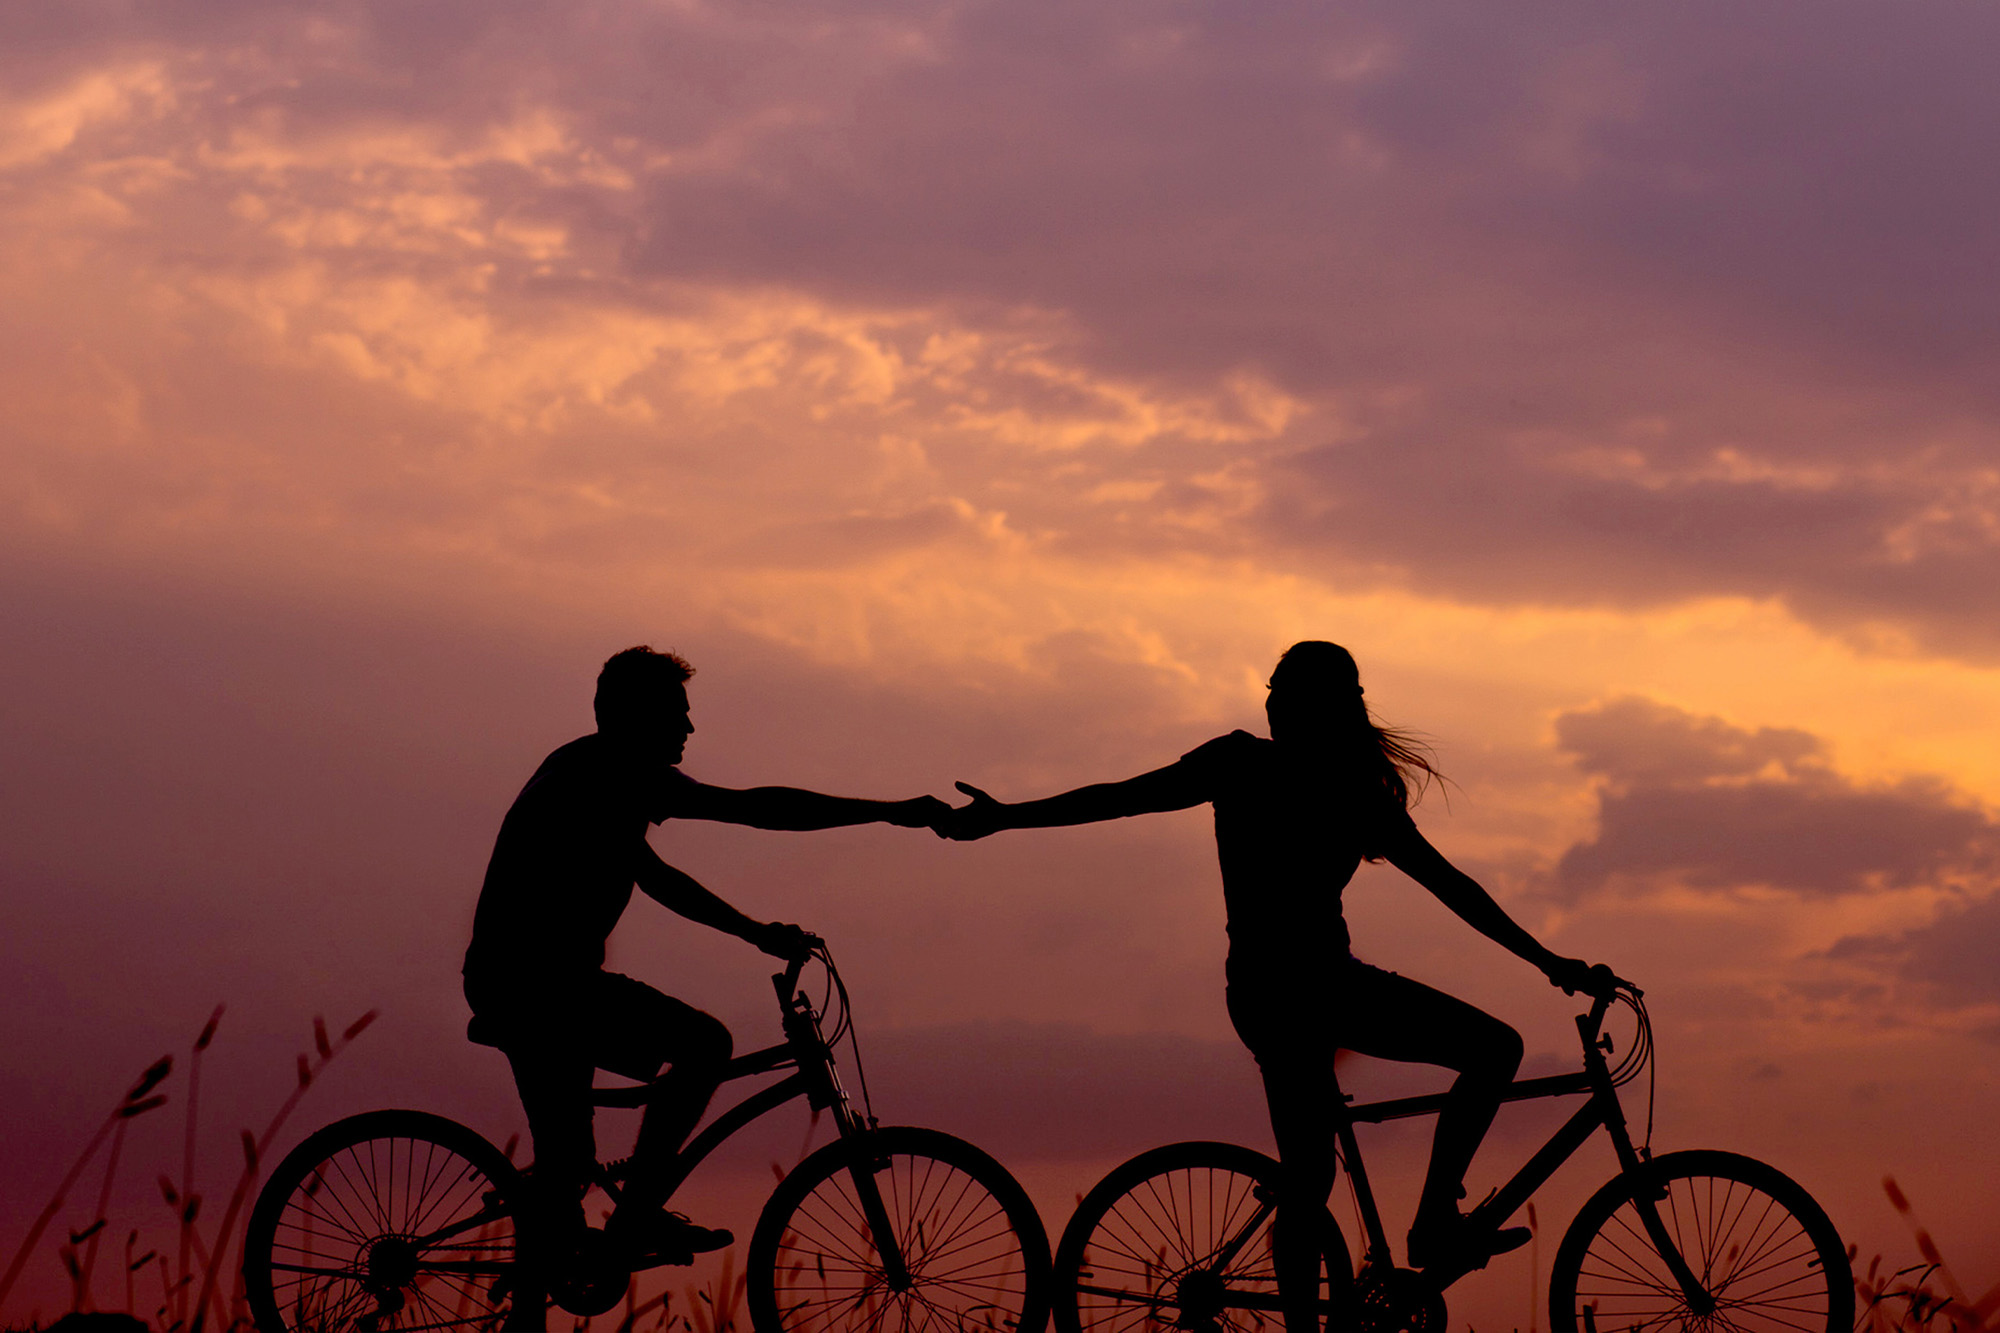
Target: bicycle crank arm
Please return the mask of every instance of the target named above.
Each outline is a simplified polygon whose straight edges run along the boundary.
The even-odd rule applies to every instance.
[[[1137,1305],[1145,1305],[1160,1309],[1179,1309],[1182,1303],[1177,1297],[1147,1294],[1079,1282],[1075,1288],[1078,1294],[1097,1296]],[[1283,1307],[1278,1295],[1239,1294],[1231,1292],[1219,1301],[1219,1308],[1226,1310],[1250,1310],[1281,1314]],[[1322,1310],[1329,1308],[1330,1302],[1322,1300],[1318,1303]]]

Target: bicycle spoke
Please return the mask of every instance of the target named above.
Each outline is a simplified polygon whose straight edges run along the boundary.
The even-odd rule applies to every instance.
[[[1559,1329],[1582,1308],[1590,1307],[1598,1333],[1701,1326],[1719,1333],[1844,1333],[1852,1308],[1844,1252],[1821,1211],[1795,1184],[1760,1164],[1725,1153],[1675,1154],[1655,1164],[1658,1183],[1634,1183],[1638,1197],[1619,1199],[1604,1191],[1585,1210],[1597,1209],[1564,1244],[1554,1282]],[[1701,1290],[1694,1299],[1685,1291],[1645,1220],[1649,1209],[1676,1249]]]
[[[1106,1180],[1080,1208],[1060,1257],[1065,1304],[1058,1309],[1077,1333],[1160,1333],[1191,1320],[1218,1333],[1265,1333],[1282,1325],[1269,1240],[1273,1209],[1259,1193],[1266,1188],[1252,1171],[1275,1171],[1275,1164],[1244,1150],[1195,1144],[1144,1155]]]
[[[880,1149],[882,1167],[857,1180],[838,1152],[800,1169],[819,1173],[786,1181],[797,1196],[761,1221],[752,1249],[753,1314],[766,1299],[784,1333],[972,1333],[979,1328],[1012,1329],[1027,1315],[1029,1273],[1013,1206],[1004,1201],[958,1154],[977,1151],[930,1131],[884,1131]],[[876,1190],[909,1284],[893,1290],[860,1196],[867,1186]],[[890,1143],[934,1144],[945,1152],[889,1150]]]
[[[417,1112],[379,1112],[351,1118],[313,1136],[274,1170],[246,1232],[246,1289],[262,1333],[424,1333],[436,1330],[495,1328],[507,1315],[507,1279],[515,1267],[513,1221],[495,1202],[513,1170],[484,1140],[451,1122]]]

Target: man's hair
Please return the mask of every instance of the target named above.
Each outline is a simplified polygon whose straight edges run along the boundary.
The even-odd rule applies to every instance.
[[[662,692],[684,684],[694,673],[694,668],[676,653],[656,651],[644,644],[616,653],[605,662],[597,678],[593,706],[599,729],[615,728],[648,705],[654,703]]]

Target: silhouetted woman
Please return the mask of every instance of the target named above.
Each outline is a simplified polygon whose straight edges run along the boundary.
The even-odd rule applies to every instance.
[[[961,782],[971,801],[938,831],[968,840],[1005,828],[1063,826],[1212,803],[1228,921],[1227,1002],[1233,1025],[1260,1065],[1283,1171],[1275,1260],[1289,1333],[1316,1333],[1317,1251],[1312,1222],[1330,1192],[1336,1167],[1330,1117],[1334,1052],[1340,1048],[1391,1060],[1438,1065],[1458,1072],[1437,1123],[1429,1169],[1409,1238],[1409,1262],[1418,1267],[1509,1250],[1529,1239],[1523,1227],[1474,1239],[1457,1211],[1465,1172],[1521,1059],[1523,1043],[1514,1029],[1461,1000],[1353,958],[1340,895],[1362,860],[1389,860],[1474,928],[1570,989],[1583,989],[1589,966],[1554,954],[1513,921],[1478,883],[1452,865],[1420,834],[1407,813],[1411,784],[1437,775],[1408,737],[1373,722],[1351,654],[1333,643],[1307,640],[1285,651],[1271,675],[1267,705],[1270,740],[1240,730],[1207,742],[1168,766],[1119,782],[1087,786],[1041,800],[1007,804]]]

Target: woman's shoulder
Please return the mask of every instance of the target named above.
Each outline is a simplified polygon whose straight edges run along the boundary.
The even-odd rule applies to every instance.
[[[1210,740],[1183,755],[1181,762],[1201,770],[1234,769],[1268,759],[1274,751],[1273,742],[1239,729]]]

